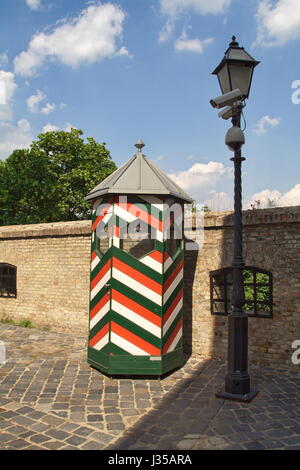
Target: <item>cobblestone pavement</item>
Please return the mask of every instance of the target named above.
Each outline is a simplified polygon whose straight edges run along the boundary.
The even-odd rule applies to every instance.
[[[260,391],[258,397],[248,405],[216,399],[213,394],[223,385],[226,370],[225,365],[217,361],[205,361],[193,356],[189,358],[183,368],[162,379],[111,379],[90,368],[86,361],[86,339],[57,333],[28,329],[2,324],[0,328],[0,340],[5,342],[7,349],[7,362],[0,366],[0,449],[83,449],[87,450],[102,449],[116,450],[127,449],[173,450],[206,449],[300,449],[300,368],[292,370],[252,369],[251,374]]]

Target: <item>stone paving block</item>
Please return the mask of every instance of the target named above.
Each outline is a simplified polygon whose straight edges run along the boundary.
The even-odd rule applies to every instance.
[[[103,445],[99,444],[99,442],[94,441],[90,440],[92,441],[87,441],[83,446],[82,444],[81,449],[86,450],[99,450],[103,449]]]
[[[39,411],[33,411],[31,412],[26,415],[27,417],[35,420],[39,420],[44,417],[46,416],[46,414]]]
[[[134,409],[123,409],[122,411],[122,415],[125,416],[137,416],[139,415],[139,411]]]
[[[75,430],[79,429],[79,425],[78,424],[70,423],[66,422],[68,423],[63,423],[63,424],[59,426],[59,430],[65,431],[70,433],[75,432]]]
[[[122,416],[118,414],[110,414],[105,417],[105,419],[107,423],[119,422],[123,423]]]
[[[278,439],[274,440],[268,439],[263,439],[259,442],[264,446],[264,448],[269,450],[281,448],[284,446],[282,441]]]
[[[5,405],[5,410],[9,410],[16,411],[21,408],[20,403],[16,402],[12,402]]]
[[[9,446],[14,449],[20,450],[25,448],[29,446],[31,444],[27,441],[22,439],[17,439],[19,440],[16,440],[9,442]]]
[[[70,445],[65,445],[58,450],[64,450],[79,451],[80,453],[80,449],[78,447]]]
[[[281,438],[281,441],[284,445],[291,446],[299,445],[300,447],[300,436],[298,435],[299,436],[294,436],[286,438]]]
[[[35,424],[35,421],[22,415],[18,415],[18,416],[12,418],[12,422],[15,423],[22,425],[26,427],[30,427],[31,425]]]
[[[110,430],[124,430],[125,428],[124,424],[122,423],[108,423],[107,425],[107,429]]]
[[[12,441],[14,439],[14,435],[13,434],[5,433],[1,432],[0,435],[0,443],[4,443],[10,441]]]
[[[30,441],[34,442],[35,443],[43,443],[51,440],[52,438],[43,434],[36,434],[32,436],[31,435]]]
[[[103,421],[103,415],[99,414],[92,414],[87,416],[87,421],[90,423],[96,422],[100,422]]]
[[[42,417],[42,422],[51,425],[58,426],[64,422],[62,419],[51,415],[48,415],[43,418]]]
[[[265,449],[264,445],[257,441],[252,441],[254,442],[248,442],[244,444],[245,449],[250,450],[265,450]]]
[[[69,413],[66,411],[67,412],[60,411],[56,411],[52,410],[53,415],[64,418],[67,418]]]
[[[95,432],[88,437],[92,438],[94,440],[98,441],[102,443],[107,444],[112,441],[113,437],[113,436],[99,432]]]
[[[26,452],[28,450],[35,450],[33,451],[40,450],[44,450],[43,447],[38,446],[34,445],[30,445],[30,446],[26,448]]]
[[[13,411],[9,411],[3,410],[1,413],[1,417],[7,419],[8,419],[18,416],[18,413],[17,413]]]
[[[72,431],[76,434],[82,436],[88,436],[94,433],[94,429],[88,428],[83,426],[78,428],[74,431]]]
[[[20,438],[26,439],[34,435],[36,433],[33,431],[29,431],[27,430],[26,432],[19,435]]]
[[[292,432],[288,429],[274,429],[270,431],[265,432],[267,433],[265,434],[270,438],[276,438],[289,437],[291,433]]]
[[[45,412],[45,413],[51,410],[52,407],[51,404],[47,403],[41,403],[39,402],[36,406],[36,410],[43,412]]]
[[[176,445],[176,449],[179,450],[191,450],[194,446],[196,443],[196,439],[183,439],[183,440],[177,443]]]
[[[62,441],[68,438],[69,437],[71,437],[70,433],[65,432],[65,431],[54,429],[53,429],[46,432],[46,435],[53,439]]]
[[[73,435],[74,436],[69,437],[65,442],[72,445],[77,446],[81,445],[82,444],[87,442],[87,439],[85,439],[81,437]]]
[[[0,424],[1,430],[9,428],[13,423],[11,421],[3,419],[2,421],[0,418]]]
[[[43,444],[43,447],[50,450],[58,450],[65,446],[65,442],[55,441],[51,441]]]

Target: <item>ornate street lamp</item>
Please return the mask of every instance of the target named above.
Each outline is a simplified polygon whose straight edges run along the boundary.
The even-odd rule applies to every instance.
[[[232,41],[229,45],[229,47],[225,53],[224,57],[212,74],[217,75],[223,95],[224,94],[239,88],[244,99],[249,97],[249,96],[254,68],[261,62],[257,61],[241,47],[237,41],[235,36],[233,36]]]
[[[220,108],[227,106],[219,115],[225,119],[232,118],[232,126],[227,133],[225,142],[234,153],[234,157],[230,159],[234,162],[234,254],[232,266],[233,270],[232,311],[228,317],[228,370],[225,381],[225,389],[215,395],[216,397],[246,402],[250,401],[259,393],[250,387],[250,377],[248,373],[248,318],[243,309],[245,302],[243,275],[244,270],[242,224],[242,200],[241,165],[244,160],[241,153],[241,148],[245,141],[243,132],[240,127],[242,111],[245,104],[244,100],[249,96],[254,68],[260,63],[240,47],[234,35],[223,59],[213,73],[217,75],[223,96],[211,101],[212,106]]]

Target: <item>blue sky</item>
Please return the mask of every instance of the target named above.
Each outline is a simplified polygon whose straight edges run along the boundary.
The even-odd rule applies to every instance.
[[[251,92],[245,111],[247,121],[243,186],[245,208],[258,199],[264,207],[270,197],[279,205],[300,205],[299,156],[300,93],[300,4],[299,0],[130,0],[93,2],[81,0],[10,0],[1,6],[0,49],[0,103],[4,103],[4,82],[6,104],[0,104],[0,157],[4,159],[14,148],[27,147],[38,134],[46,130],[80,128],[85,135],[106,143],[116,164],[121,165],[133,155],[135,141],[141,137],[146,144],[144,153],[198,201],[216,210],[232,208],[233,179],[231,154],[224,144],[225,134],[231,123],[218,118],[217,112],[209,104],[210,99],[220,94],[218,82],[211,72],[221,60],[233,34],[237,36],[239,43],[261,63],[255,70]]]

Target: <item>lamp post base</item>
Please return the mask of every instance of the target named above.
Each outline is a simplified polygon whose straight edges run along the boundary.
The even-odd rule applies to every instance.
[[[257,396],[258,392],[257,390],[250,390],[250,392],[246,394],[234,394],[224,391],[220,391],[215,394],[216,398],[220,398],[235,401],[244,402],[246,403],[251,401]]]

